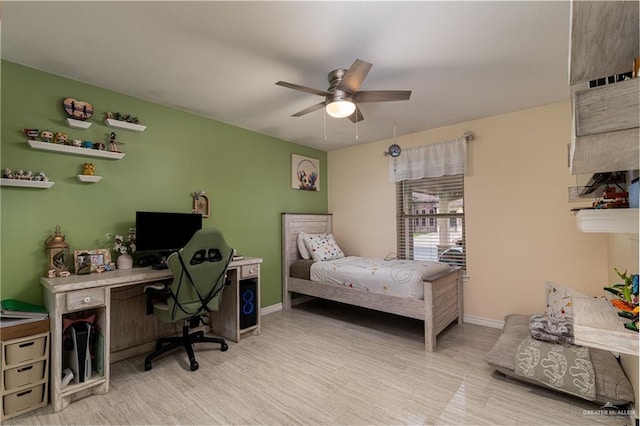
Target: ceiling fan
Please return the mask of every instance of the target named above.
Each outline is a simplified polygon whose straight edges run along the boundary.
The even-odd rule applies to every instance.
[[[348,118],[354,123],[365,120],[357,104],[370,102],[400,101],[410,99],[411,91],[384,90],[370,91],[358,91],[373,64],[356,59],[349,69],[335,69],[328,74],[329,88],[325,91],[282,81],[274,83],[277,85],[325,97],[324,101],[297,112],[291,117],[298,117],[325,107],[328,114],[336,118]]]

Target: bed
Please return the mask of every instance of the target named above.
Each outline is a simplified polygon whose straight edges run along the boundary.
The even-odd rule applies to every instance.
[[[456,319],[458,324],[462,324],[463,316],[463,290],[460,268],[447,268],[422,279],[423,298],[402,297],[338,285],[333,283],[293,277],[290,272],[292,265],[301,259],[297,243],[298,233],[303,232],[309,234],[332,233],[332,214],[298,214],[282,213],[283,309],[291,309],[292,293],[300,294],[334,301],[416,319],[424,321],[425,351],[432,352],[436,349],[436,336]]]

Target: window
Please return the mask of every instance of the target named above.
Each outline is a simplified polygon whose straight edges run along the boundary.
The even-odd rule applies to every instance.
[[[466,269],[465,237],[464,226],[464,182],[463,175],[458,175],[402,181],[397,183],[397,230],[398,258],[405,259],[442,261]]]

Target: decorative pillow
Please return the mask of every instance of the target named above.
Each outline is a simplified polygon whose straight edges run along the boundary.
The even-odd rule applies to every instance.
[[[555,318],[573,317],[573,305],[572,298],[575,297],[590,297],[589,296],[579,291],[563,285],[550,282],[546,282],[546,315]]]
[[[312,238],[308,235],[305,235],[303,239],[306,246],[310,254],[314,261],[323,261],[332,260],[345,257],[344,254],[337,244],[333,235],[331,234],[317,238]]]
[[[311,256],[304,242],[304,237],[307,236],[312,239],[316,238],[320,238],[326,236],[326,233],[318,234],[307,234],[303,232],[299,232],[297,239],[297,244],[298,250],[302,259],[311,259]]]

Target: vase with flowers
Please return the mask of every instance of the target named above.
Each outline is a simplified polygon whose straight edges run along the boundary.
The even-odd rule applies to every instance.
[[[603,288],[615,296],[611,301],[612,305],[619,310],[618,315],[629,320],[629,322],[625,323],[625,327],[631,330],[638,332],[638,319],[640,308],[638,298],[638,294],[639,278],[638,274],[627,274],[626,269],[623,274],[616,268],[614,268],[615,272],[625,283],[616,284],[610,287]]]
[[[120,234],[114,234],[108,233],[106,236],[107,240],[113,241],[113,250],[118,256],[116,263],[118,269],[131,269],[133,266],[133,259],[131,255],[136,251],[136,232],[135,228],[129,228],[128,234],[124,236]]]

